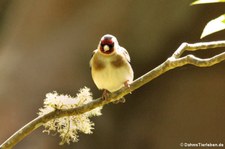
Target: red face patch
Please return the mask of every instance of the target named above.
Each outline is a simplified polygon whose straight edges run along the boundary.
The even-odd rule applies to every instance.
[[[109,54],[113,52],[114,50],[114,42],[113,42],[111,37],[105,37],[102,41],[101,39],[100,48],[101,52],[105,54]],[[106,45],[110,48],[107,50],[105,50],[104,47]]]

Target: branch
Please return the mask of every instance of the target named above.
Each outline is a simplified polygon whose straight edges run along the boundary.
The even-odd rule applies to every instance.
[[[99,98],[89,103],[79,107],[70,109],[62,110],[56,110],[51,112],[47,114],[36,118],[27,124],[15,133],[2,144],[0,145],[0,149],[11,148],[28,135],[33,131],[38,128],[45,123],[52,119],[59,118],[64,116],[79,115],[94,109],[97,107],[103,106],[119,99],[135,90],[154,79],[166,72],[172,69],[183,66],[189,64],[199,67],[209,67],[225,60],[225,52],[221,53],[210,58],[201,59],[193,55],[188,55],[181,57],[185,51],[191,51],[202,50],[221,47],[225,47],[225,41],[216,41],[214,42],[210,42],[198,43],[192,44],[184,43],[175,51],[171,57],[170,57],[164,62],[152,70],[137,79],[131,84],[129,88],[125,87],[115,92],[110,94],[108,99],[106,100]]]

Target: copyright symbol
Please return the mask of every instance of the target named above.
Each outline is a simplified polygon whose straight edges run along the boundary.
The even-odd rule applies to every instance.
[[[180,146],[183,147],[183,143],[180,143]]]

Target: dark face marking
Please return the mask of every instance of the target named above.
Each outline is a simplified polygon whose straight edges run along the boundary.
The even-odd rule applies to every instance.
[[[114,50],[114,43],[111,36],[106,36],[101,40],[100,45],[100,51],[105,54],[111,54]],[[110,49],[106,51],[105,52],[104,47],[106,44],[109,48]]]

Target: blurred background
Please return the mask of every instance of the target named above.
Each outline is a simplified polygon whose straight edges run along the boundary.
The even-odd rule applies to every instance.
[[[46,93],[54,91],[75,96],[79,89],[85,86],[91,88],[95,99],[102,94],[93,83],[90,73],[89,62],[92,52],[96,47],[102,35],[109,33],[115,35],[122,46],[126,48],[130,54],[132,66],[134,70],[136,78],[142,75],[160,64],[168,58],[183,41],[193,43],[203,41],[223,40],[225,36],[223,31],[212,35],[201,40],[199,38],[204,27],[208,21],[224,13],[225,5],[219,4],[188,6],[193,0],[148,0],[139,1],[135,0],[116,0],[110,1],[98,0],[94,1],[86,0],[41,0],[37,1],[19,0],[0,0],[0,7],[0,136],[0,142],[2,143],[17,130],[37,116],[38,109],[42,106]],[[39,128],[14,147],[17,149],[70,149],[74,148],[85,149],[137,149],[141,148],[150,149],[173,149],[180,148],[179,143],[225,143],[225,63],[223,62],[212,67],[206,68],[198,68],[190,65],[170,71],[147,84],[126,97],[126,104],[108,105],[103,108],[103,115],[92,119],[96,124],[93,135],[80,135],[80,141],[69,145],[59,146],[60,137],[42,133],[43,127]],[[204,58],[224,51],[224,49],[215,49],[193,53]]]

